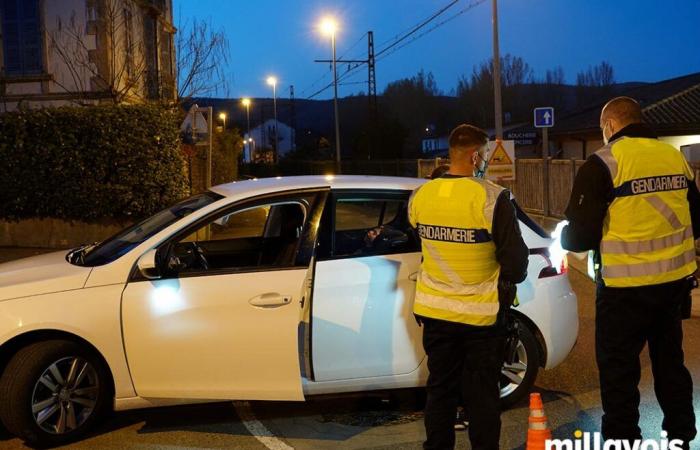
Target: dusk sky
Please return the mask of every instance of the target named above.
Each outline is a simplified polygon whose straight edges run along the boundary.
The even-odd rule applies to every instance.
[[[499,0],[501,53],[522,56],[540,78],[547,69],[562,65],[568,83],[575,83],[577,72],[606,59],[614,66],[616,81],[655,81],[700,71],[700,0]],[[357,42],[367,30],[374,30],[377,52],[388,42],[451,2],[447,0],[196,0],[174,0],[175,22],[179,23],[189,18],[210,20],[215,28],[224,28],[230,41],[231,61],[226,71],[230,74],[230,96],[272,96],[265,83],[266,74],[276,74],[280,80],[279,96],[287,97],[289,85],[294,84],[298,98],[305,98],[332,80],[328,64],[314,63],[313,59],[330,59],[330,42],[319,35],[316,26],[323,14],[334,14],[342,26],[338,38],[338,57],[366,59],[366,39]],[[433,72],[440,89],[447,93],[455,87],[460,76],[470,74],[474,66],[490,57],[492,52],[491,35],[491,0],[481,4],[377,63],[377,79],[379,93],[390,81],[414,75],[421,69]],[[449,18],[469,5],[472,0],[461,0],[434,23]],[[366,90],[366,83],[340,86],[341,97]],[[367,71],[363,68],[345,81],[351,82],[367,81]],[[333,95],[330,89],[315,98],[328,98]],[[339,66],[339,75],[347,69]]]

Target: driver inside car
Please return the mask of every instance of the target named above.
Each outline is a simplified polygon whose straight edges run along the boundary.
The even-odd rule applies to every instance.
[[[364,238],[364,246],[359,249],[354,253],[357,255],[374,255],[386,253],[400,244],[408,242],[408,238],[405,233],[388,225],[384,225],[368,230]]]

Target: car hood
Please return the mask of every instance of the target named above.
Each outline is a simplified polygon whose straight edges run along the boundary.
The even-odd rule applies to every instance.
[[[72,265],[65,260],[66,251],[60,251],[0,264],[0,301],[42,294],[78,289],[83,288],[92,268]]]

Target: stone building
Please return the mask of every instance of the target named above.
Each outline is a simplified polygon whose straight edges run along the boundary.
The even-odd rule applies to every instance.
[[[170,101],[176,98],[176,78],[172,0],[0,0],[0,112],[16,110],[21,107],[31,108],[72,104],[92,104],[104,102],[125,103],[138,103],[146,101]]]

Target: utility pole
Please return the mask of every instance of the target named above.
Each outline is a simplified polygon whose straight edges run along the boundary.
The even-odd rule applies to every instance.
[[[368,31],[368,56],[366,60],[357,60],[343,59],[337,60],[334,55],[333,60],[314,60],[318,63],[328,63],[333,64],[334,76],[334,86],[337,86],[336,68],[336,64],[340,63],[349,65],[354,64],[353,69],[363,64],[368,64],[368,97],[369,115],[372,127],[376,126],[377,110],[376,69],[374,41],[373,31]],[[371,151],[368,155],[368,159],[371,158]]]
[[[494,95],[495,117],[495,131],[496,139],[503,139],[502,109],[501,90],[501,73],[499,47],[498,17],[497,0],[492,0],[492,19],[493,41],[493,67]]]
[[[213,107],[207,107],[208,119],[208,143],[207,166],[207,171],[206,178],[207,180],[206,187],[209,188],[212,186],[212,167],[213,145],[213,124],[214,118],[213,111]]]
[[[546,128],[542,128],[542,153],[543,175],[543,184],[544,188],[543,203],[543,211],[545,217],[549,217],[550,210],[549,193],[549,147],[548,128],[544,127]]]
[[[371,159],[371,155],[374,149],[374,141],[378,115],[376,85],[376,67],[374,41],[373,31],[368,31],[368,95],[370,118],[369,131],[370,135],[368,153],[368,160]]]
[[[291,131],[291,140],[292,150],[296,150],[296,129],[297,125],[296,118],[295,95],[294,85],[290,85],[290,122],[292,130]]]
[[[335,126],[336,159],[337,169],[337,173],[340,174],[342,169],[341,158],[340,135],[339,118],[338,95],[337,59],[336,56],[336,34],[334,31],[331,35],[333,68],[334,88],[334,104]]]

